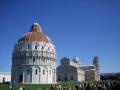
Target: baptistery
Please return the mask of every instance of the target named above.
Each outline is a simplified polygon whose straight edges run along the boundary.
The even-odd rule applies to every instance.
[[[14,83],[18,83],[39,84],[56,83],[56,54],[55,47],[53,43],[49,37],[42,32],[41,26],[37,23],[33,23],[30,28],[30,30],[21,37],[19,38],[14,47],[14,49],[12,55],[12,68],[11,73],[12,71],[11,82]]]

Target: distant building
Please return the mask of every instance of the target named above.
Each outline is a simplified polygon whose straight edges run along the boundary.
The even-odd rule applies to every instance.
[[[51,40],[43,33],[41,28],[39,24],[37,23],[33,23],[33,24],[28,32],[19,39],[16,43],[13,51],[12,58],[12,75],[11,82],[14,83],[29,83],[34,84],[52,83],[56,83],[56,64],[55,62],[56,58],[56,54],[55,47]]]
[[[0,83],[12,82],[11,81],[11,73],[9,72],[0,72]]]
[[[93,64],[91,65],[81,65],[80,63],[80,59],[76,57],[71,60],[68,58],[65,57],[61,59],[61,65],[57,67],[57,80],[60,81],[77,81],[92,80],[96,80],[96,81],[100,80],[100,73],[99,69],[100,65],[99,67],[99,62],[98,57],[94,57]]]

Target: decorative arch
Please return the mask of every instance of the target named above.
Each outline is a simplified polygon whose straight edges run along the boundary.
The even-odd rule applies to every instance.
[[[32,78],[33,78],[32,82],[35,83],[33,82],[37,83],[40,83],[41,79],[40,76],[41,78],[41,68],[38,66],[32,66]]]

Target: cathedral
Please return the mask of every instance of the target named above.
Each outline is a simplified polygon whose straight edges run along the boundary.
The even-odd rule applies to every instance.
[[[69,58],[65,57],[61,59],[61,63],[60,66],[57,67],[57,81],[83,81],[87,80],[87,81],[91,80],[95,80],[96,81],[100,80],[100,73],[99,69],[100,65],[99,63],[99,59],[96,55],[93,60],[93,64],[91,65],[81,65],[80,63],[80,59],[77,57],[76,57],[71,60]]]
[[[11,82],[14,83],[38,84],[41,84],[46,83],[44,84],[51,83],[56,83],[56,53],[54,44],[52,42],[49,37],[42,32],[41,26],[37,23],[33,23],[33,24],[28,32],[21,37],[19,39],[16,43],[14,47],[14,49],[12,55],[12,69]]]

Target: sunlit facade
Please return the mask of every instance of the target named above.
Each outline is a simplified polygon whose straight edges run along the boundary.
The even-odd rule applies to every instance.
[[[29,83],[33,84],[46,83],[56,83],[56,53],[54,44],[52,42],[49,37],[44,34],[41,29],[41,26],[37,23],[33,23],[33,24],[28,32],[19,39],[15,45],[14,48],[12,56],[12,75],[11,82],[14,83]]]

